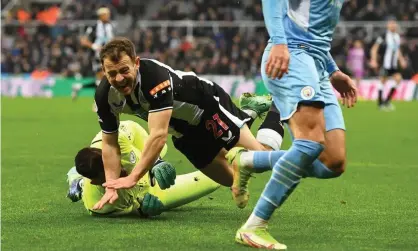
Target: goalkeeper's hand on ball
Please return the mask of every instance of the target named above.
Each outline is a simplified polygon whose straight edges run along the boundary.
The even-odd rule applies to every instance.
[[[170,186],[175,184],[176,174],[176,170],[170,163],[163,161],[154,166],[151,170],[151,179],[154,178],[157,182],[159,186],[162,190],[169,188]]]
[[[163,203],[159,200],[159,198],[149,193],[146,193],[141,203],[140,212],[142,214],[148,216],[155,216],[160,215],[163,211],[164,207]]]

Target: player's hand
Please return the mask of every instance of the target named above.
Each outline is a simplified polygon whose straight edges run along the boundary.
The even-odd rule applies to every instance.
[[[151,176],[151,178],[155,178],[155,179],[158,183],[159,187],[163,190],[169,188],[170,186],[175,184],[176,175],[176,171],[175,169],[170,163],[162,161],[153,167],[150,172]]]
[[[402,69],[406,69],[407,67],[407,61],[406,60],[402,58],[402,59],[399,60],[400,66]]]
[[[128,176],[120,178],[113,180],[108,181],[103,184],[104,187],[112,189],[128,189],[133,187],[137,184],[137,180],[131,175],[128,175]]]
[[[106,188],[105,194],[103,196],[100,201],[95,204],[93,208],[93,210],[99,210],[103,208],[105,204],[109,203],[112,204],[118,199],[118,195],[116,190],[114,189],[112,189]]]
[[[354,82],[349,76],[345,74],[340,71],[337,71],[332,74],[330,80],[335,89],[341,94],[342,100],[343,105],[349,108],[355,106],[353,105],[357,102],[357,98],[358,92],[356,86]]]
[[[100,45],[96,44],[92,44],[91,47],[94,51],[99,52],[100,52],[100,51],[102,47]]]
[[[378,68],[378,64],[376,60],[370,60],[369,65],[372,69],[376,70]]]
[[[287,45],[281,44],[277,45],[273,45],[270,52],[266,65],[266,73],[269,78],[273,79],[277,78],[280,79],[286,73],[288,73],[289,59],[290,57]]]
[[[163,211],[164,206],[162,202],[159,199],[159,198],[149,193],[146,193],[141,204],[141,205],[140,209],[142,213],[149,216],[153,216],[160,215]]]

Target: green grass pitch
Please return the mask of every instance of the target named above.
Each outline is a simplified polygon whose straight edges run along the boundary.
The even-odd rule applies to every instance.
[[[130,217],[113,219],[93,218],[87,214],[81,203],[72,203],[65,197],[67,190],[66,173],[73,164],[73,157],[77,150],[87,145],[99,129],[96,115],[91,112],[92,100],[81,99],[74,103],[67,99],[16,99],[2,98],[1,163],[2,174],[1,227],[1,250],[217,250],[252,250],[234,243],[234,233],[248,217],[271,173],[257,175],[251,184],[251,198],[249,206],[243,210],[235,208],[228,188],[222,188],[211,195],[191,204],[152,219],[141,219]],[[391,113],[379,112],[374,103],[361,101],[355,109],[344,109],[347,128],[348,168],[342,177],[332,180],[305,179],[283,207],[276,212],[270,224],[270,232],[292,250],[418,250],[418,102],[396,102],[397,110]],[[189,162],[174,149],[170,140],[167,160],[176,165],[179,174],[194,171]],[[289,146],[288,135],[283,149]],[[133,119],[129,115],[122,119]]]

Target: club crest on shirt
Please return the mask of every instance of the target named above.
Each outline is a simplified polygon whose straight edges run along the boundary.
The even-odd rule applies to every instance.
[[[130,158],[130,162],[133,164],[137,163],[136,162],[136,156],[134,152],[135,151],[131,151],[130,153],[130,157],[128,158]]]

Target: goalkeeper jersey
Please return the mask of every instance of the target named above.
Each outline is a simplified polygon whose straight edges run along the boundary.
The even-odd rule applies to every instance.
[[[92,210],[93,206],[101,199],[105,192],[105,188],[99,185],[92,185],[89,178],[84,178],[83,194],[82,198],[86,209],[92,214],[101,215],[116,215],[128,214],[136,210],[140,207],[140,202],[144,195],[149,191],[150,185],[150,178],[148,172],[144,177],[139,180],[136,186],[130,189],[119,189],[118,192],[119,199],[113,204],[106,204],[101,210]],[[120,122],[118,133],[118,142],[120,146],[121,156],[121,166],[129,173],[133,170],[136,164],[139,160],[147,138],[149,136],[145,129],[135,122],[129,120]],[[102,149],[102,132],[99,132],[94,138],[91,143],[91,147]],[[161,157],[163,157],[167,150],[167,146],[165,145],[161,153]]]

